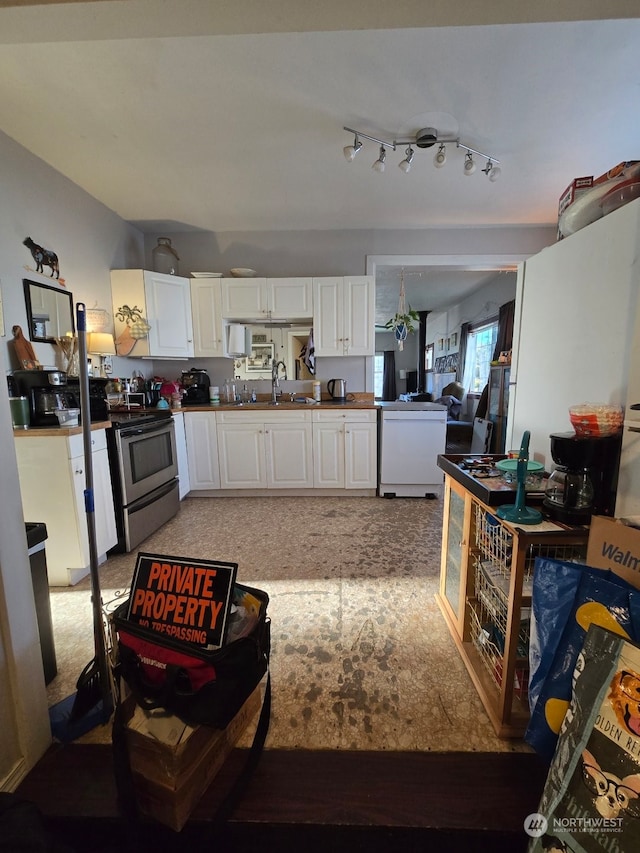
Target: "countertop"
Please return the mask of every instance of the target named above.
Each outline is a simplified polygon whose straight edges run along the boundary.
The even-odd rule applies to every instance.
[[[15,438],[52,436],[61,436],[66,437],[79,434],[82,434],[82,425],[72,426],[73,427],[55,426],[37,426],[25,428],[14,428],[13,432]],[[111,421],[107,421],[91,422],[91,431],[95,431],[104,429],[111,428]]]

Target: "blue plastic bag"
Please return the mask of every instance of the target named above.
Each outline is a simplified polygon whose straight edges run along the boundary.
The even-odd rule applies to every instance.
[[[529,698],[531,717],[524,739],[549,762],[552,758],[561,724],[569,704],[575,664],[590,625],[595,624],[633,641],[640,640],[640,592],[613,573],[578,564],[539,557],[535,559],[529,655],[530,663]]]

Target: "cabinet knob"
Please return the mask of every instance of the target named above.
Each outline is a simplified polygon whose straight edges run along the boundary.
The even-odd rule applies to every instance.
[[[83,473],[83,469],[77,467],[74,473],[78,475],[84,474]]]

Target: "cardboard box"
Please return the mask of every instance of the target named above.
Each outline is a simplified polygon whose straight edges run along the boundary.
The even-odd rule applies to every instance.
[[[593,176],[585,176],[573,180],[560,197],[558,208],[558,218],[560,218],[561,214],[572,204],[581,193],[593,186],[594,182]]]
[[[126,725],[126,736],[137,802],[141,812],[179,832],[204,793],[220,770],[226,758],[261,707],[261,689],[259,684],[224,731],[203,726],[191,727],[175,717],[145,712],[131,700],[127,700],[126,710],[131,715]]]
[[[586,561],[587,565],[597,568],[609,569],[640,590],[640,529],[631,527],[618,520],[603,516],[594,516],[591,521]]]

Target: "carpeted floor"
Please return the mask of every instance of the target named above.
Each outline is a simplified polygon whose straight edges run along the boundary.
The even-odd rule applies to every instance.
[[[269,612],[272,620],[272,657],[273,709],[267,749],[309,749],[451,751],[529,751],[523,742],[497,739],[433,598],[438,586],[442,516],[441,500],[328,497],[186,498],[178,515],[131,554],[113,556],[99,568],[105,605],[130,584],[138,550],[150,553],[238,562],[238,581],[265,589],[270,596]],[[74,692],[77,676],[93,655],[89,578],[74,587],[52,589],[52,609],[59,674],[48,688],[50,705]],[[109,741],[109,726],[96,728],[82,739],[91,742]]]

